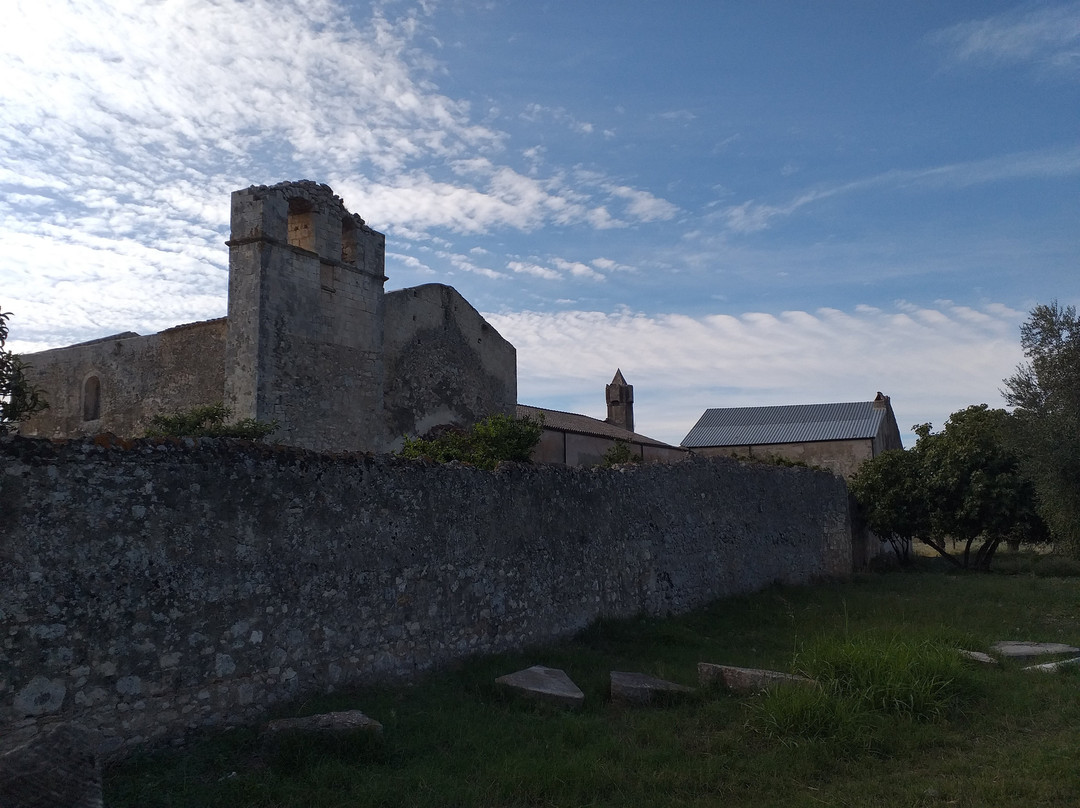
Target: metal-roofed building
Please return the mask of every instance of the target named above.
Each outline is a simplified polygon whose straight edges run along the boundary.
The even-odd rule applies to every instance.
[[[902,449],[902,443],[889,397],[879,392],[873,401],[825,404],[722,408],[708,409],[682,441],[681,446],[703,456],[733,456],[765,459],[782,458],[827,468],[849,479],[862,462],[888,449]]]

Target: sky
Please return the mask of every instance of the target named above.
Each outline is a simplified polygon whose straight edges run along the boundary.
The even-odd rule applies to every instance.
[[[1037,303],[1080,304],[1080,2],[941,2],[653,0],[7,0],[0,38],[0,310],[11,312],[9,349],[27,353],[130,330],[144,334],[226,314],[229,194],[250,185],[304,179],[326,183],[387,240],[387,290],[435,282],[453,285],[517,348],[519,402],[604,418],[604,387],[619,367],[635,390],[636,431],[677,445],[707,407],[869,401],[879,390],[890,396],[907,446],[915,423],[943,425],[950,413],[974,403],[1002,406],[1001,383],[1022,359],[1018,327]]]

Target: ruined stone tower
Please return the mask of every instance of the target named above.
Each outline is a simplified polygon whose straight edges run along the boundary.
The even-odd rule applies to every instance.
[[[316,449],[349,450],[378,449],[383,436],[383,300],[385,236],[367,227],[359,216],[349,212],[329,187],[307,181],[249,188],[232,193],[228,330],[225,355],[225,402],[236,416],[278,421],[280,442]]]
[[[606,386],[607,412],[606,422],[623,428],[631,432],[634,432],[633,398],[633,386],[626,383],[620,369],[618,369],[611,383]]]
[[[58,438],[110,432],[127,437],[140,436],[155,417],[222,402],[231,407],[235,417],[277,422],[278,428],[267,440],[277,444],[328,451],[388,451],[400,446],[405,437],[443,426],[467,426],[493,413],[513,414],[516,407],[516,350],[455,289],[437,283],[384,293],[385,238],[349,211],[330,188],[307,180],[246,188],[232,193],[228,317],[182,325],[146,337],[131,331],[30,355],[29,381],[43,390],[51,407],[21,425],[21,434]]]

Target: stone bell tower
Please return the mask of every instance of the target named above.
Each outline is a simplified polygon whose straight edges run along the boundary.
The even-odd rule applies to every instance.
[[[275,442],[319,450],[380,450],[383,442],[383,300],[385,237],[349,211],[328,186],[304,181],[246,188],[232,194],[228,320],[225,365],[225,403],[233,408],[234,417],[279,422]]]
[[[620,369],[618,369],[611,383],[606,386],[607,414],[606,422],[623,428],[629,431],[634,431],[633,399],[633,386],[626,383]]]

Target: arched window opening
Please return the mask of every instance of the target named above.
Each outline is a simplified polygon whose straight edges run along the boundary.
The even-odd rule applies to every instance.
[[[356,234],[356,227],[354,221],[348,217],[344,217],[342,221],[341,243],[342,247],[341,254],[341,259],[343,263],[353,266],[359,265],[360,259]]]
[[[84,381],[83,396],[83,421],[89,421],[99,420],[100,416],[100,382],[98,376],[90,376]]]
[[[311,204],[302,198],[293,198],[289,200],[287,227],[288,232],[287,239],[289,245],[316,252],[315,236],[314,215]]]

